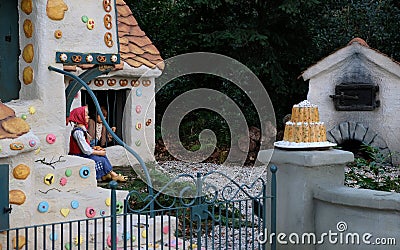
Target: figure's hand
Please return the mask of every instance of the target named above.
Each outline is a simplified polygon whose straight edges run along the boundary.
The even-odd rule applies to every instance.
[[[95,150],[94,149],[93,154],[101,156],[105,156],[106,155],[106,151],[104,149],[102,150]]]
[[[100,146],[94,146],[93,149],[96,150],[101,151],[105,151],[105,149]]]

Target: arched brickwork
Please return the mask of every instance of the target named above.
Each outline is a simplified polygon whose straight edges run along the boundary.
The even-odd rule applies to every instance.
[[[327,132],[327,137],[328,141],[339,144],[339,146],[346,141],[355,140],[379,149],[384,156],[388,156],[390,163],[392,162],[390,149],[388,147],[384,139],[373,130],[369,128],[361,123],[357,122],[351,122],[346,121],[339,124]]]

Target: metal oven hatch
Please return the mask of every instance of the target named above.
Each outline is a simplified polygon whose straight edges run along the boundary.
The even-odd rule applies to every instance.
[[[377,96],[377,92],[379,91],[379,86],[377,85],[366,83],[342,83],[335,86],[335,95],[330,95],[334,102],[335,109],[339,111],[371,111],[380,106],[380,101],[376,100]]]

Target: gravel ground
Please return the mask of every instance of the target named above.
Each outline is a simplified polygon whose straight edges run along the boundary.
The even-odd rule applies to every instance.
[[[223,174],[214,173],[209,175],[204,179],[205,183],[215,186],[219,191],[219,200],[243,200],[240,202],[234,202],[234,207],[239,210],[242,216],[241,219],[237,218],[240,222],[240,226],[236,228],[216,225],[212,229],[202,236],[202,245],[208,250],[212,245],[216,249],[253,249],[252,246],[254,243],[254,249],[259,249],[260,247],[257,243],[257,237],[262,223],[254,213],[253,208],[253,203],[248,199],[248,195],[238,189],[235,183],[239,184],[252,196],[258,196],[262,191],[262,181],[255,181],[260,178],[266,181],[267,175],[267,168],[263,166],[246,167],[240,166],[226,166],[209,163],[187,163],[172,161],[160,163],[160,167],[166,172],[173,176],[181,174],[188,174],[195,177],[197,173],[206,174],[212,171],[217,171]],[[242,185],[250,186],[249,188]]]

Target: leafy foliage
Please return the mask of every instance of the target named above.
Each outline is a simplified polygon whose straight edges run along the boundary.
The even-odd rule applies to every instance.
[[[268,92],[274,107],[279,128],[283,128],[282,118],[289,113],[293,104],[305,99],[308,88],[308,84],[298,77],[302,71],[337,49],[344,46],[355,37],[362,37],[371,47],[376,48],[397,60],[400,60],[400,34],[396,25],[400,22],[400,3],[393,0],[359,0],[355,1],[339,0],[330,1],[318,0],[281,0],[277,1],[257,0],[242,1],[224,0],[150,0],[127,0],[139,24],[161,52],[164,59],[185,53],[203,51],[218,53],[234,58],[249,67],[259,78]],[[223,86],[233,86],[229,82],[210,76],[191,75],[174,80],[157,95],[157,114],[161,117],[165,108],[176,96],[190,89],[202,87],[210,87],[223,91],[239,104],[241,109],[246,111],[246,116],[249,126],[259,126],[256,111],[251,108],[250,100],[243,98],[244,93],[237,89]],[[215,126],[214,120],[218,117],[208,113],[206,128]],[[220,133],[218,141],[225,144],[229,139],[226,133]],[[189,114],[187,121],[197,122],[197,114]],[[200,126],[190,124],[182,126],[182,130]],[[220,123],[218,130],[228,129],[224,124]],[[189,134],[192,132],[188,130],[182,133]],[[199,125],[203,122],[198,120]]]
[[[349,164],[346,169],[345,180],[345,185],[352,187],[394,192],[400,192],[399,168],[390,165],[388,161],[390,157],[389,155],[385,155],[376,148],[367,145],[363,145],[361,148],[368,156],[367,158],[359,157],[355,158],[355,161]]]

